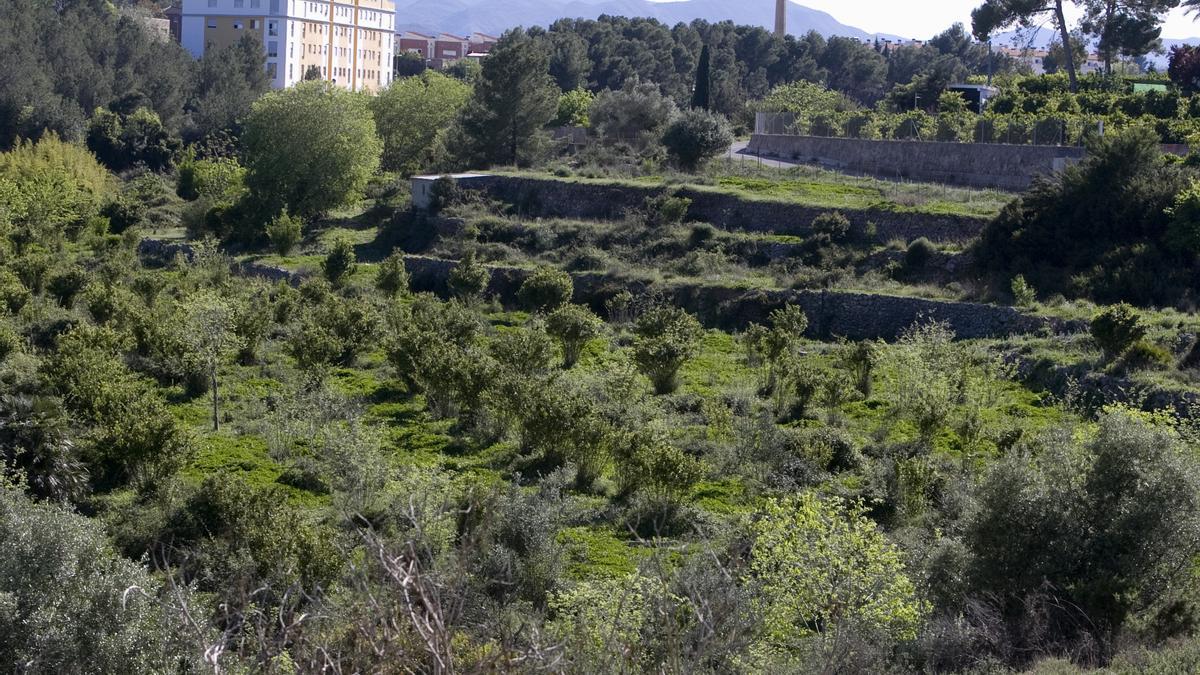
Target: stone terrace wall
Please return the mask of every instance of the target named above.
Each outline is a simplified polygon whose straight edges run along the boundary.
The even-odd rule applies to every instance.
[[[809,319],[808,335],[815,339],[847,338],[852,340],[875,339],[893,340],[914,324],[943,320],[962,340],[1039,332],[1071,332],[1086,328],[1079,324],[1025,314],[1011,307],[848,292],[773,290],[748,290],[730,287],[689,284],[652,285],[599,273],[572,274],[575,285],[574,302],[587,305],[603,316],[606,300],[625,289],[636,295],[657,294],[674,304],[696,314],[706,326],[730,330],[744,330],[751,322],[766,323],[771,312],[788,304],[801,305]],[[445,295],[448,291],[447,278],[457,262],[418,256],[405,256],[413,290]],[[487,292],[507,303],[514,302],[520,285],[531,272],[520,268],[494,267]]]
[[[676,193],[693,201],[686,218],[690,220],[710,223],[722,229],[801,236],[809,235],[811,222],[819,215],[834,210],[841,211],[858,229],[874,223],[880,243],[898,239],[908,241],[923,236],[935,242],[965,242],[977,237],[987,220],[983,218],[966,216],[925,214],[917,212],[882,209],[842,209],[818,208],[787,202],[748,199],[725,193],[680,187]],[[498,200],[512,205],[521,213],[529,216],[609,220],[622,218],[629,210],[642,207],[646,199],[672,188],[606,183],[598,183],[511,176],[490,176],[462,183],[463,188],[481,190]]]
[[[758,155],[821,165],[830,168],[894,179],[899,178],[981,188],[1021,191],[1027,189],[1037,175],[1052,173],[1084,158],[1086,150],[1075,147],[853,139],[784,135],[757,134],[752,137],[748,150]]]

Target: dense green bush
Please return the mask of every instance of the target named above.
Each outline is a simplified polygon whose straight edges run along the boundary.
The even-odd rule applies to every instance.
[[[683,113],[668,126],[663,136],[663,141],[668,153],[684,170],[693,171],[706,161],[727,150],[733,142],[734,138],[725,118],[717,114],[701,110],[690,110]]]
[[[335,290],[341,288],[349,282],[357,269],[356,256],[353,242],[343,237],[335,240],[321,265],[323,274]]]
[[[904,256],[904,263],[906,268],[913,271],[923,270],[937,253],[937,247],[925,237],[919,237],[909,243]]]
[[[10,487],[0,485],[0,593],[4,609],[0,616],[0,662],[11,668],[50,672],[99,673],[147,673],[202,668],[202,656],[185,635],[198,629],[202,641],[215,637],[206,626],[185,627],[176,601],[193,602],[193,596],[184,588],[176,598],[159,597],[164,582],[112,550],[98,522],[54,506],[33,504]]]
[[[1188,186],[1186,169],[1165,159],[1152,132],[1133,130],[1091,141],[1087,159],[1050,178],[1038,181],[1030,191],[1006,207],[988,226],[974,249],[976,260],[985,268],[1001,273],[1008,279],[1019,273],[1041,291],[1086,296],[1100,302],[1126,301],[1136,304],[1175,304],[1192,283],[1195,252],[1172,253],[1168,232],[1172,218],[1167,211],[1176,204],[1176,196]],[[1185,220],[1180,220],[1177,233],[1186,230]],[[1186,218],[1186,208],[1182,210],[1179,218]]]
[[[473,251],[469,251],[455,266],[451,272],[448,280],[450,289],[456,297],[464,299],[477,299],[482,296],[487,287],[491,277],[491,272],[476,256]]]
[[[1098,436],[1080,448],[1067,436],[1053,436],[1036,461],[1012,454],[996,465],[980,489],[978,506],[967,521],[966,541],[972,556],[968,575],[972,594],[993,599],[1015,646],[1039,644],[1041,649],[1071,651],[1097,640],[1101,650],[1107,649],[1133,611],[1158,604],[1164,593],[1173,595],[1179,576],[1198,552],[1196,532],[1200,525],[1196,470],[1173,432],[1155,427],[1132,412],[1117,410],[1101,416]],[[1043,621],[1026,621],[1027,610],[1047,613]]]
[[[698,352],[704,331],[697,319],[684,311],[672,306],[655,306],[639,316],[635,324],[634,359],[640,369],[650,380],[657,394],[671,394],[678,386],[677,375],[680,368]]]
[[[277,215],[267,224],[265,233],[275,253],[281,256],[288,256],[302,240],[302,219],[288,215],[284,210]]]
[[[574,367],[585,345],[599,335],[601,321],[589,310],[582,306],[566,304],[551,313],[546,319],[546,331],[559,342],[563,357],[563,367],[567,369]]]
[[[1104,352],[1106,358],[1111,360],[1120,356],[1131,346],[1145,337],[1146,329],[1142,323],[1140,315],[1133,308],[1126,304],[1119,304],[1107,308],[1097,313],[1091,321],[1090,330],[1092,337]]]
[[[403,252],[395,251],[380,263],[376,273],[375,287],[389,297],[406,294],[409,290],[410,278],[404,260]]]
[[[303,82],[286,90],[270,93],[257,101],[246,120],[242,142],[245,148],[246,183],[261,212],[275,214],[285,207],[292,213],[307,219],[322,215],[335,208],[353,202],[361,197],[370,177],[378,167],[382,145],[376,133],[375,121],[367,107],[368,98],[362,94],[345,90],[326,82]]]
[[[522,305],[532,311],[540,313],[550,313],[570,302],[573,292],[573,282],[571,276],[567,273],[553,268],[543,267],[536,271],[524,281],[518,291],[518,298]]]

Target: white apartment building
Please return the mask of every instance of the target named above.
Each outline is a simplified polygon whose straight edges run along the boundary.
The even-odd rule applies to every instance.
[[[376,91],[388,85],[393,77],[395,6],[391,0],[183,0],[180,36],[182,45],[198,58],[208,49],[219,49],[236,42],[247,31],[257,32],[265,48],[267,73],[274,88],[283,88],[300,82],[311,67],[318,68],[321,78],[355,91]]]

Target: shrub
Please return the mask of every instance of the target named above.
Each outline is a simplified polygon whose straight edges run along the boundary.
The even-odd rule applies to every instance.
[[[628,435],[618,443],[615,455],[618,476],[622,492],[627,495],[642,490],[660,499],[674,499],[687,492],[699,481],[703,474],[703,467],[697,460],[682,451],[668,440],[665,433],[656,429],[642,429]]]
[[[607,143],[624,142],[643,146],[652,139],[657,140],[678,110],[670,97],[664,95],[659,86],[651,82],[630,83],[622,89],[617,91],[607,90],[597,96],[591,106],[589,117],[592,126]]]
[[[403,252],[398,251],[394,252],[380,263],[376,274],[375,287],[390,297],[405,294],[409,291],[410,278],[404,260]]]
[[[784,500],[771,500],[755,525],[750,567],[758,592],[758,602],[765,616],[766,639],[783,649],[798,649],[798,640],[813,640],[820,651],[831,650],[857,630],[865,629],[895,641],[914,639],[927,608],[917,597],[913,582],[907,576],[901,553],[866,516],[865,507],[819,497],[810,492]]]
[[[827,235],[832,241],[837,242],[845,240],[850,233],[851,227],[849,219],[839,212],[834,211],[821,214],[814,219],[811,226],[815,233]]]
[[[0,397],[0,458],[3,462],[0,476],[19,477],[27,491],[32,497],[63,502],[83,497],[87,491],[88,472],[79,455],[70,433],[69,422],[58,401],[53,398],[5,394]]]
[[[549,267],[544,267],[537,270],[523,282],[518,292],[518,298],[522,305],[528,309],[540,313],[549,313],[569,303],[573,294],[573,282],[571,277],[568,273]]]
[[[847,350],[843,358],[847,368],[850,372],[857,389],[864,398],[870,398],[872,390],[872,374],[882,355],[882,350],[878,342],[864,340],[856,343]]]
[[[215,203],[227,205],[235,202],[245,194],[245,169],[241,167],[235,159],[227,158],[192,160],[184,162],[179,166],[177,187],[176,191],[179,197],[191,201],[203,198]]]
[[[829,376],[827,372],[812,363],[807,359],[793,359],[786,367],[786,380],[789,384],[793,397],[791,416],[797,419],[803,419],[807,414],[814,398],[822,391]],[[782,406],[778,411],[783,413]],[[784,400],[781,396],[780,401]]]
[[[109,225],[108,229],[114,234],[120,234],[130,229],[141,225],[146,217],[147,209],[145,203],[135,195],[121,194],[101,208],[100,215],[107,218]]]
[[[107,541],[101,523],[59,507],[33,503],[9,487],[0,487],[0,598],[5,599],[0,619],[4,661],[35,672],[105,673],[166,672],[178,669],[203,669],[203,663],[185,636],[191,629],[175,618],[182,615],[170,600],[164,606],[158,595],[163,583],[144,568],[116,553]],[[189,603],[192,596],[185,587],[177,599]],[[201,627],[202,640],[217,639]]]
[[[321,265],[325,277],[335,289],[341,288],[350,280],[357,268],[356,257],[353,243],[347,238],[338,238],[333,244],[329,252]]]
[[[453,177],[446,175],[435,180],[430,190],[430,199],[429,212],[436,214],[462,200],[463,192]]]
[[[1146,340],[1140,340],[1135,342],[1124,351],[1116,365],[1117,369],[1122,371],[1151,370],[1165,370],[1174,367],[1174,358],[1170,351]]]
[[[690,110],[683,113],[669,125],[663,137],[663,142],[670,156],[685,170],[693,171],[702,163],[728,149],[733,142],[734,138],[724,117],[717,114],[701,110]]]
[[[678,386],[677,375],[680,368],[697,354],[704,331],[697,319],[681,309],[671,306],[658,306],[648,310],[637,319],[634,329],[634,360],[643,374],[650,379],[656,394],[668,394],[674,392]]]
[[[4,361],[8,356],[20,350],[22,343],[21,338],[7,320],[0,319],[0,362]]]
[[[1036,293],[1032,286],[1028,284],[1023,275],[1018,274],[1012,280],[1010,287],[1014,304],[1020,307],[1032,307],[1036,302]]]
[[[765,363],[768,367],[768,378],[764,388],[767,393],[774,393],[779,379],[790,363],[798,356],[800,343],[808,326],[807,318],[800,306],[788,305],[781,309],[774,310],[770,316],[770,329],[753,324],[743,337],[752,362]]]
[[[300,242],[302,238],[302,222],[299,218],[291,216],[286,211],[282,211],[267,224],[266,231],[267,236],[274,251],[281,256],[288,256]]]
[[[605,301],[605,308],[608,318],[608,320],[616,324],[625,324],[632,321],[632,315],[634,307],[634,298],[631,292],[627,290],[621,290]]]
[[[1093,338],[1109,360],[1117,358],[1132,345],[1146,336],[1146,328],[1142,323],[1140,315],[1128,304],[1121,303],[1104,309],[1094,316],[1091,322],[1090,331]]]
[[[929,262],[937,253],[936,246],[925,237],[920,237],[910,242],[905,252],[904,263],[906,268],[913,271],[924,269]]]
[[[600,320],[587,308],[576,305],[563,305],[548,316],[546,320],[546,331],[553,337],[559,341],[563,356],[563,367],[568,370],[575,365],[585,345],[599,334]]]
[[[978,505],[968,517],[963,538],[969,551],[968,592],[978,597],[994,598],[998,609],[1010,607],[1019,611],[999,613],[1016,644],[1039,643],[1061,654],[1089,644],[1104,654],[1134,613],[1177,596],[1173,590],[1200,550],[1200,478],[1187,446],[1172,429],[1156,425],[1139,413],[1114,408],[1100,416],[1097,434],[1084,443],[1077,436],[1049,434],[1034,458],[1020,452],[1007,455],[990,472],[977,491]],[[1036,621],[1028,621],[1030,608],[1044,614]]]
[[[482,262],[478,260],[474,252],[470,251],[461,258],[449,275],[448,283],[452,294],[456,297],[464,299],[477,299],[481,297],[490,282],[491,272]]]
[[[646,225],[656,228],[667,227],[682,224],[692,203],[691,199],[665,192],[646,198],[643,207]]]
[[[5,310],[10,313],[15,314],[19,312],[31,298],[32,294],[17,275],[6,269],[0,269],[0,310]]]
[[[1169,211],[1170,220],[1167,227],[1166,241],[1169,246],[1179,252],[1195,255],[1200,252],[1200,183],[1193,178],[1187,188],[1180,192],[1176,197],[1173,205]]]
[[[60,270],[50,275],[47,285],[47,289],[60,305],[69,308],[77,294],[88,284],[89,279],[86,271],[76,264],[65,269]]]

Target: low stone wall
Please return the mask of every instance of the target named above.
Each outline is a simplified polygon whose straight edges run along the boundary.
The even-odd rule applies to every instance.
[[[971,187],[1021,191],[1028,188],[1036,176],[1055,172],[1083,159],[1086,150],[1077,147],[853,139],[788,135],[754,134],[747,151],[761,156],[821,165],[828,168],[892,179],[907,179]]]
[[[1080,323],[1028,315],[1010,307],[906,297],[830,291],[750,290],[720,286],[685,284],[652,285],[599,273],[573,273],[575,290],[573,301],[588,306],[603,316],[606,300],[626,289],[636,296],[655,294],[697,315],[705,326],[727,330],[742,330],[752,322],[765,323],[771,312],[788,304],[801,306],[809,319],[808,335],[815,339],[845,338],[852,340],[876,339],[893,340],[913,325],[935,321],[946,322],[961,340],[1042,332],[1075,332],[1087,328]],[[407,256],[405,260],[413,291],[448,295],[447,278],[457,262],[417,256]],[[531,272],[522,268],[494,267],[487,292],[506,303],[514,303],[519,286]]]
[[[1011,307],[848,292],[777,290],[749,290],[730,287],[692,284],[652,285],[599,273],[573,273],[575,289],[574,302],[587,305],[603,316],[606,300],[626,289],[636,296],[655,294],[697,315],[706,326],[728,330],[744,330],[751,322],[766,323],[771,312],[790,303],[803,308],[809,320],[808,335],[815,339],[895,339],[912,325],[934,321],[945,322],[961,340],[1042,332],[1076,332],[1087,328],[1080,322],[1069,322],[1025,314]],[[449,296],[448,278],[457,261],[421,256],[404,257],[412,291]],[[519,288],[532,271],[522,268],[494,266],[486,294],[514,304]],[[298,285],[304,278],[302,274],[257,263],[235,263],[232,270],[237,274]],[[179,254],[191,257],[191,246],[146,239],[138,247],[142,256],[167,261]]]
[[[877,238],[882,244],[898,238],[907,241],[923,236],[935,242],[966,242],[978,236],[987,222],[986,218],[881,209],[844,209],[820,208],[787,202],[749,199],[726,193],[690,188],[669,188],[611,183],[494,175],[461,183],[462,188],[482,191],[495,199],[513,205],[518,212],[526,216],[610,220],[622,218],[631,210],[641,208],[648,198],[670,190],[693,201],[686,216],[688,220],[706,222],[726,230],[805,236],[811,232],[811,223],[819,215],[835,210],[844,214],[857,229],[864,230],[868,224],[874,224]]]

